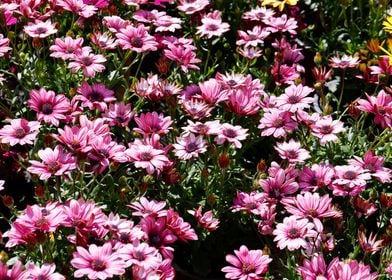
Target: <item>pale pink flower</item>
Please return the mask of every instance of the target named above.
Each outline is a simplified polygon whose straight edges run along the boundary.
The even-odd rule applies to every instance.
[[[29,144],[33,144],[39,132],[41,126],[39,122],[35,121],[30,122],[25,119],[13,119],[10,121],[10,125],[6,125],[0,129],[0,143],[7,143],[13,146],[17,144],[22,145]]]
[[[272,235],[275,222],[276,214],[276,204],[271,203],[267,206],[262,208],[258,216],[259,221],[257,226],[258,230],[259,233],[263,235]]]
[[[194,119],[199,120],[206,118],[210,116],[211,116],[211,112],[213,108],[213,107],[208,104],[203,100],[198,98],[190,98],[192,99],[182,101],[181,104],[181,108],[190,116]]]
[[[235,255],[230,254],[226,255],[226,261],[230,263],[231,266],[226,266],[220,270],[227,274],[224,276],[228,279],[255,280],[263,279],[262,275],[266,273],[268,269],[268,265],[272,260],[271,258],[263,254],[262,250],[250,250],[244,245],[242,245],[239,250],[234,250]]]
[[[157,248],[149,246],[147,243],[141,243],[138,241],[126,245],[118,250],[118,254],[123,258],[125,262],[127,267],[133,266],[134,265],[140,267],[147,270],[152,269],[157,266],[158,266],[162,259]]]
[[[303,194],[299,194],[295,197],[286,197],[281,200],[281,202],[289,213],[299,218],[307,218],[313,221],[315,225],[318,232],[322,232],[323,226],[321,219],[324,218],[338,218],[342,216],[341,212],[335,209],[332,204],[332,197],[331,199],[327,193],[322,197],[317,193],[304,192]]]
[[[226,142],[232,143],[233,144],[235,148],[241,148],[242,146],[241,142],[239,141],[245,140],[248,135],[247,131],[249,129],[245,129],[238,125],[234,126],[230,124],[226,123],[225,123],[221,125],[221,132],[215,137],[214,141],[218,144],[222,144]]]
[[[91,110],[97,109],[104,112],[107,108],[107,104],[116,100],[115,96],[113,91],[109,89],[102,83],[95,83],[91,85],[84,81],[81,86],[77,89],[78,95],[75,96],[75,100],[81,101],[83,107],[87,107]]]
[[[371,113],[375,115],[374,120],[374,124],[380,124],[384,128],[388,127],[392,127],[392,96],[383,90],[382,90],[375,96],[370,96],[366,93],[367,100],[363,99],[358,100],[358,108],[362,111]]]
[[[242,17],[244,19],[249,20],[262,22],[264,20],[274,16],[277,13],[272,9],[261,6],[258,6],[244,13]]]
[[[84,18],[88,18],[96,14],[98,9],[93,5],[88,5],[82,0],[56,0],[58,6],[62,7],[63,9],[71,12],[80,16]]]
[[[55,43],[49,48],[51,52],[50,56],[53,57],[60,58],[64,60],[66,60],[70,59],[74,57],[76,53],[80,52],[82,50],[83,38],[78,38],[74,39],[68,36],[64,38],[64,41],[59,38],[55,38]]]
[[[338,120],[333,120],[331,116],[325,116],[315,122],[311,127],[311,134],[320,139],[320,144],[324,145],[327,142],[335,142],[335,144],[338,140],[338,137],[335,135],[338,133],[345,132],[344,123]]]
[[[88,145],[88,143],[89,139],[88,138],[88,128],[86,127],[81,128],[77,126],[71,126],[73,127],[65,126],[64,125],[64,129],[58,128],[58,135],[54,134],[53,135],[54,138],[61,143],[65,145],[72,151],[77,153],[80,152],[85,153],[90,151],[92,146]]]
[[[166,220],[166,225],[168,229],[172,231],[178,239],[179,240],[183,242],[187,242],[189,240],[198,240],[198,237],[194,230],[189,223],[184,221],[184,220],[173,208],[169,208],[167,211]]]
[[[385,271],[389,276],[392,276],[392,263],[391,261]],[[392,225],[392,222],[391,223]]]
[[[158,114],[156,111],[152,112],[143,113],[138,117],[137,115],[134,119],[138,126],[138,127],[134,128],[133,130],[141,134],[146,136],[154,134],[163,135],[168,133],[171,128],[171,126],[173,122],[169,116],[165,117],[162,113]]]
[[[367,182],[371,177],[370,173],[365,169],[358,166],[346,165],[341,166],[335,166],[335,179],[329,187],[333,192],[334,195],[343,196],[348,196],[346,195],[355,196],[361,193],[365,189]]]
[[[283,32],[287,32],[293,35],[297,34],[296,28],[298,27],[297,22],[294,18],[289,17],[285,14],[283,14],[279,17],[273,17],[273,16],[266,18],[263,19],[263,22],[267,25],[266,30],[272,33]]]
[[[58,126],[59,124],[59,120],[63,120],[66,119],[65,113],[69,111],[70,107],[70,103],[67,97],[61,94],[56,95],[52,90],[47,91],[43,88],[42,88],[38,90],[32,90],[30,93],[30,97],[27,101],[28,106],[33,110],[37,112],[37,120],[41,121]]]
[[[308,259],[304,259],[303,264],[297,268],[297,272],[300,274],[303,279],[304,280],[328,280],[331,269],[337,262],[339,262],[338,258],[334,258],[327,267],[323,256],[321,255],[315,254],[310,260]]]
[[[41,180],[45,180],[49,178],[53,175],[60,176],[68,173],[76,168],[77,164],[75,159],[70,153],[64,152],[61,146],[57,145],[53,151],[51,148],[47,148],[38,151],[38,155],[42,161],[30,160],[31,166],[27,168],[28,172],[39,175]]]
[[[241,55],[247,59],[250,60],[252,60],[261,56],[262,54],[262,52],[260,48],[258,47],[243,47],[237,49],[240,55]]]
[[[219,72],[217,72],[215,76],[215,79],[221,83],[224,90],[226,91],[234,89],[237,89],[246,86],[248,86],[252,79],[251,75],[246,76],[242,74],[234,73],[227,73],[223,74]]]
[[[383,243],[383,239],[379,240],[377,240],[377,235],[372,233],[370,233],[369,238],[367,238],[364,231],[359,231],[358,236],[358,240],[361,247],[363,251],[367,253],[371,253],[379,251],[384,247],[382,244]]]
[[[4,180],[0,180],[0,191],[4,190],[4,186],[5,182]]]
[[[169,59],[177,63],[180,67],[183,72],[187,73],[190,69],[197,70],[201,69],[195,64],[201,62],[201,60],[196,57],[196,54],[192,49],[181,44],[169,44],[165,50],[164,48],[164,55]]]
[[[202,206],[199,206],[197,209],[193,210],[188,210],[187,212],[194,216],[198,224],[199,225],[203,228],[208,230],[209,231],[215,231],[219,226],[220,221],[216,218],[214,216],[212,211],[211,210],[204,213],[202,213]]]
[[[375,155],[374,154],[371,150],[368,150],[364,155],[363,159],[359,157],[354,155],[354,159],[347,160],[349,164],[354,166],[358,166],[364,169],[369,171],[373,177],[374,177],[379,181],[383,183],[387,183],[391,182],[391,169],[384,167],[383,168],[384,162],[384,157]]]
[[[276,102],[276,106],[283,111],[287,111],[294,112],[305,109],[305,108],[309,108],[311,103],[314,102],[312,98],[307,96],[314,90],[312,88],[300,85],[291,85],[285,89],[285,93],[277,97]]]
[[[79,70],[82,69],[85,76],[88,77],[94,77],[97,72],[101,72],[105,70],[105,65],[104,67],[103,63],[106,62],[106,58],[102,55],[96,55],[92,53],[91,52],[91,48],[89,47],[83,47],[81,51],[76,53],[74,57],[70,59],[72,60],[71,61],[68,65],[68,69],[69,67],[73,73],[75,73]]]
[[[149,34],[147,29],[144,25],[140,24],[136,26],[136,27],[132,25],[128,25],[115,34],[117,38],[117,42],[120,47],[125,50],[129,49],[139,53],[157,50],[157,46],[158,44],[154,37]]]
[[[125,28],[132,23],[128,20],[125,20],[118,16],[105,16],[102,21],[103,25],[105,25],[111,32],[116,33],[120,31],[121,29]]]
[[[269,197],[279,199],[284,196],[289,195],[294,193],[298,190],[299,186],[295,179],[286,173],[284,169],[278,169],[274,174],[270,174],[270,176],[265,179],[260,179],[259,182],[260,187],[267,193]]]
[[[133,162],[136,168],[144,168],[148,174],[153,174],[155,171],[158,175],[170,162],[167,156],[165,151],[161,149],[157,149],[152,146],[148,144],[144,144],[140,142],[136,142],[130,146],[131,147],[124,152],[129,158],[130,161]]]
[[[234,212],[243,211],[256,215],[260,215],[260,214],[263,210],[263,208],[267,207],[266,201],[267,197],[268,196],[264,193],[254,191],[249,193],[241,192],[237,192],[237,194],[233,201],[233,205],[230,209]]]
[[[22,280],[25,274],[24,273],[21,261],[17,260],[12,266],[11,268],[8,268],[8,266],[2,262],[0,262],[0,279],[15,280]]]
[[[97,46],[102,50],[111,50],[116,48],[117,47],[117,43],[114,38],[112,38],[108,32],[103,32],[105,33],[94,33],[90,35],[91,42],[95,44]]]
[[[227,99],[227,96],[224,91],[222,91],[221,87],[221,83],[219,83],[215,78],[214,80],[213,78],[203,82],[199,82],[199,86],[201,94],[201,98],[206,102],[209,104],[214,105]]]
[[[243,31],[239,30],[237,31],[239,38],[240,39],[236,41],[236,45],[240,46],[244,46],[246,48],[251,47],[255,47],[264,43],[264,39],[268,37],[270,33],[270,32],[258,25],[255,25],[252,30]]]
[[[190,120],[187,120],[188,124],[185,128],[183,126],[184,134],[193,133],[201,135],[216,135],[220,133],[221,125],[219,121],[220,120],[208,121],[204,123],[198,122],[194,122]]]
[[[239,115],[252,115],[257,114],[261,106],[261,97],[264,93],[262,84],[258,84],[258,80],[255,80],[243,87],[229,91],[228,98],[226,102],[227,107],[229,111],[233,112]]]
[[[106,242],[103,246],[98,246],[92,243],[88,248],[88,250],[82,247],[78,246],[76,249],[77,251],[73,253],[73,258],[70,262],[72,266],[76,269],[74,273],[74,278],[80,278],[86,276],[90,279],[102,279],[111,278],[116,275],[121,275],[125,273],[125,269],[127,266],[125,262],[118,252],[114,252],[112,246],[110,242]]]
[[[166,210],[164,210],[165,206],[166,206],[166,202],[162,201],[150,200],[144,197],[141,197],[139,201],[134,202],[127,206],[134,210],[132,213],[133,216],[138,216],[145,217],[152,216],[153,218],[162,217],[166,216]]]
[[[12,50],[12,48],[8,46],[10,45],[9,44],[10,40],[8,38],[4,38],[4,35],[2,34],[0,34],[0,57],[3,57],[5,54],[7,52],[11,50]]]
[[[350,260],[347,262],[338,262],[333,265],[328,272],[328,280],[350,280],[354,279],[369,280],[374,280],[378,278],[378,272],[372,273],[369,265],[364,265],[363,263],[359,263],[357,260]]]
[[[287,159],[289,163],[303,163],[308,159],[311,157],[309,152],[301,147],[301,144],[293,139],[290,139],[289,142],[277,143],[276,147],[275,145],[275,150],[277,150],[279,154],[279,156],[283,159]]]
[[[58,30],[56,29],[54,24],[52,24],[50,20],[48,20],[44,22],[40,21],[36,21],[35,23],[30,23],[24,27],[24,32],[31,37],[36,38],[44,38],[56,33]]]
[[[282,137],[285,138],[287,134],[293,132],[297,128],[298,124],[293,119],[293,113],[272,108],[268,111],[264,113],[263,117],[260,119],[260,123],[258,128],[262,130],[261,136],[269,136],[271,135],[276,138]]]
[[[273,232],[273,235],[275,235],[274,241],[277,241],[277,246],[282,250],[287,247],[288,251],[293,251],[300,248],[306,248],[308,243],[307,238],[314,238],[317,236],[317,232],[313,230],[314,224],[310,223],[307,219],[299,219],[295,216],[291,216],[289,217],[285,217],[282,223],[277,224],[276,228]]]
[[[210,1],[208,0],[179,0],[178,3],[179,1],[177,8],[180,12],[181,11],[186,13],[184,14],[191,15],[202,10],[208,5],[210,4]]]
[[[332,167],[326,164],[313,164],[311,168],[304,166],[300,174],[298,179],[300,188],[304,191],[313,191],[318,188],[322,188],[329,185],[333,180],[334,175],[335,171]]]
[[[108,109],[104,112],[103,117],[110,122],[108,124],[112,126],[115,125],[126,127],[134,116],[135,112],[131,110],[131,104],[126,104],[122,101],[114,104],[110,104]]]
[[[209,13],[201,18],[201,21],[202,25],[197,27],[197,32],[195,33],[201,35],[201,37],[205,36],[209,39],[213,37],[214,36],[220,36],[224,33],[228,31],[230,26],[227,22],[222,22],[221,13],[221,12],[217,10],[213,10],[215,11]]]
[[[27,265],[27,268],[25,272],[24,277],[26,277],[26,279],[33,280],[43,280],[41,279],[50,280],[64,280],[65,278],[64,276],[57,272],[55,272],[56,266],[55,264],[44,263],[41,267],[31,264]]]
[[[177,143],[173,143],[174,151],[175,155],[179,158],[183,160],[188,160],[192,158],[196,158],[202,153],[206,152],[207,148],[206,141],[204,140],[202,135],[196,136],[192,133],[188,133],[190,134],[183,135],[179,137],[177,137]]]
[[[359,58],[357,57],[352,57],[354,56],[344,54],[342,57],[339,57],[339,55],[334,56],[329,59],[330,64],[329,65],[334,68],[338,68],[343,69],[356,67],[359,63]]]

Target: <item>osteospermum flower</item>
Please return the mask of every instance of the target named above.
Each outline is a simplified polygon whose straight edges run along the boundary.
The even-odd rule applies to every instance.
[[[169,116],[165,117],[162,113],[158,114],[158,113],[154,111],[154,112],[150,113],[152,112],[142,113],[141,115],[134,118],[136,123],[137,123],[138,127],[134,128],[133,130],[143,135],[150,135],[154,134],[163,135],[167,133],[168,133],[171,128],[171,125],[173,122]]]
[[[44,263],[41,267],[31,264],[28,265],[24,275],[25,279],[38,280],[43,280],[41,279],[50,280],[64,280],[65,278],[64,276],[57,272],[55,272],[56,266],[55,264]]]
[[[370,173],[365,169],[358,166],[346,165],[341,166],[335,166],[335,179],[329,187],[333,192],[334,195],[343,196],[348,196],[346,195],[355,196],[361,193],[365,189],[367,182],[371,177]]]
[[[104,62],[106,62],[106,58],[102,55],[96,55],[91,52],[91,47],[83,47],[81,51],[76,53],[71,59],[71,61],[68,66],[74,74],[80,69],[82,69],[85,76],[88,77],[94,77],[97,72],[101,72],[105,70]]]
[[[210,1],[208,0],[194,0],[190,1],[186,0],[179,0],[179,2],[177,8],[179,10],[183,12],[185,12],[185,14],[190,15],[202,10],[208,5],[210,4]]]
[[[276,147],[274,148],[278,151],[279,155],[282,159],[286,159],[291,163],[303,163],[305,160],[310,158],[310,153],[306,150],[302,148],[300,143],[295,141],[295,140],[291,138],[289,142],[277,143]]]
[[[78,246],[76,249],[77,251],[73,253],[73,258],[70,263],[76,269],[74,273],[74,278],[80,278],[86,276],[90,279],[102,279],[111,278],[116,275],[121,275],[125,273],[126,263],[120,254],[114,251],[110,242],[106,242],[103,246],[98,246],[92,243],[88,248],[88,250],[82,247]]]
[[[294,131],[298,125],[292,118],[293,117],[293,113],[285,111],[282,111],[278,109],[271,109],[263,115],[264,116],[260,119],[260,123],[258,128],[262,130],[261,136],[269,136],[271,135],[276,138],[282,137],[286,137],[287,133]]]
[[[39,132],[39,128],[41,127],[40,123],[36,121],[32,121],[30,122],[25,119],[13,119],[10,121],[10,125],[6,125],[0,129],[0,143],[8,143],[12,146],[17,144],[22,145],[29,144],[33,144]]]
[[[146,217],[151,216],[155,218],[160,217],[166,216],[166,210],[164,210],[165,206],[166,206],[166,202],[162,201],[150,200],[144,197],[141,197],[139,201],[131,203],[131,204],[127,206],[134,210],[132,213],[133,216],[137,216]]]
[[[192,133],[188,133],[190,134],[183,135],[179,137],[177,137],[177,143],[173,144],[174,150],[175,155],[181,159],[185,160],[189,160],[191,158],[197,157],[202,153],[206,152],[207,148],[206,143],[206,141],[204,140],[202,135],[196,136]]]
[[[285,89],[285,93],[277,97],[276,102],[276,106],[283,111],[287,111],[294,112],[305,109],[305,108],[309,108],[311,103],[314,102],[312,98],[307,96],[314,90],[312,88],[305,86],[300,85],[291,85]]]
[[[370,233],[369,238],[367,238],[364,231],[360,231],[358,234],[358,240],[361,247],[364,252],[368,253],[372,252],[376,252],[382,249],[383,248],[382,243],[383,243],[383,239],[379,240],[377,240],[377,235],[372,233]]]
[[[26,169],[31,173],[39,175],[41,180],[45,180],[53,175],[57,175],[57,176],[69,173],[71,171],[76,168],[77,165],[74,157],[70,153],[64,152],[62,147],[58,145],[54,150],[47,148],[43,150],[38,150],[38,156],[41,158],[42,162],[34,160],[30,160],[31,166]]]
[[[164,48],[164,56],[169,59],[176,62],[180,65],[181,70],[186,73],[190,70],[189,69],[197,70],[201,69],[195,64],[201,62],[201,60],[196,57],[196,53],[190,48],[180,44],[178,45],[173,44],[169,44],[165,50]]]
[[[315,122],[315,124],[311,126],[311,131],[312,135],[313,135],[320,139],[320,144],[324,145],[327,142],[337,142],[339,138],[335,135],[338,133],[345,132],[344,123],[338,120],[333,120],[331,116],[326,116]]]
[[[221,16],[221,12],[217,10],[214,11],[202,17],[201,21],[202,25],[198,27],[197,28],[198,32],[197,30],[196,34],[200,34],[201,36],[205,36],[209,39],[213,37],[214,36],[220,36],[224,33],[228,31],[230,27],[228,23],[222,22]]]
[[[153,36],[149,34],[147,29],[144,25],[140,24],[137,26],[129,25],[122,29],[116,33],[117,41],[118,45],[125,50],[129,49],[139,53],[157,50],[157,42]]]
[[[248,135],[247,131],[249,129],[245,129],[238,125],[236,126],[226,123],[225,123],[221,125],[221,130],[219,134],[214,139],[217,144],[223,144],[224,142],[228,142],[233,144],[235,148],[241,148],[242,146],[241,142],[239,141],[245,140]]]
[[[56,95],[52,90],[47,91],[43,88],[37,90],[32,90],[30,93],[30,97],[27,101],[28,106],[33,110],[37,112],[37,120],[52,124],[58,127],[59,123],[59,120],[63,120],[66,119],[65,113],[69,111],[70,107],[70,103],[68,99],[64,95],[60,94]]]
[[[262,279],[262,275],[266,273],[268,269],[268,264],[273,260],[267,256],[263,254],[262,250],[250,250],[244,245],[242,245],[239,250],[234,250],[235,255],[230,254],[226,255],[226,261],[232,265],[222,268],[222,272],[226,273],[225,278],[230,279],[255,280]]]
[[[285,14],[284,14],[279,17],[270,17],[263,20],[263,22],[267,25],[266,30],[272,33],[281,32],[287,32],[293,35],[294,35],[298,34],[296,30],[298,26],[297,21],[293,18],[289,17]]]
[[[277,241],[277,246],[282,250],[287,247],[288,251],[292,251],[301,248],[299,247],[306,248],[307,246],[307,238],[313,238],[317,236],[317,232],[313,230],[314,224],[310,223],[307,219],[299,219],[295,216],[292,216],[284,218],[283,223],[279,223],[273,233],[275,236],[274,241]]]
[[[135,113],[131,108],[131,104],[126,104],[122,101],[114,104],[110,104],[108,109],[104,112],[103,117],[107,120],[108,120],[110,125],[114,125],[123,126],[123,127],[127,126],[135,114]]]
[[[208,230],[209,231],[214,231],[218,228],[219,224],[220,223],[218,219],[214,217],[213,213],[211,210],[204,213],[202,213],[202,206],[199,206],[197,209],[193,210],[188,210],[187,212],[194,216],[198,224],[203,228]]]
[[[36,21],[35,23],[31,23],[25,26],[24,28],[24,32],[29,36],[35,38],[44,38],[56,33],[58,30],[56,29],[54,24],[52,24],[50,20],[48,20],[44,22],[40,21]]]
[[[359,58],[357,57],[352,57],[354,56],[344,54],[341,58],[337,55],[330,58],[329,63],[330,61],[330,66],[334,68],[339,68],[343,69],[356,67],[359,63]]]
[[[18,259],[12,266],[11,268],[8,268],[8,266],[2,262],[0,262],[0,279],[6,279],[13,280],[22,279],[23,275],[24,277],[24,272],[22,266],[22,264]]]
[[[5,54],[7,52],[11,50],[12,50],[12,48],[8,46],[10,45],[9,44],[10,40],[8,38],[4,38],[4,35],[2,34],[0,34],[0,57],[3,57]]]
[[[63,39],[57,38],[55,39],[55,43],[49,48],[51,52],[50,56],[53,57],[60,58],[64,60],[70,59],[74,57],[76,53],[82,50],[83,38],[78,38],[74,39],[68,36]]]
[[[374,120],[374,124],[380,124],[384,128],[388,127],[392,127],[392,96],[383,90],[382,90],[375,96],[370,96],[366,93],[367,100],[363,99],[358,100],[358,108],[359,110],[371,113],[375,115]]]
[[[75,100],[81,101],[83,107],[88,107],[90,110],[97,109],[104,111],[107,109],[107,104],[116,100],[115,96],[113,91],[109,89],[102,83],[95,83],[90,86],[87,82],[83,82],[82,86],[80,86],[76,91],[80,94],[75,96]]]

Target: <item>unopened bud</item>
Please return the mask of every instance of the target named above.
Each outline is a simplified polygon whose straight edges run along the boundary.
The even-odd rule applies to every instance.
[[[12,196],[7,195],[3,195],[2,198],[3,204],[7,207],[9,208],[13,206],[14,204],[14,200]]]
[[[229,166],[230,162],[230,158],[228,154],[224,153],[225,154],[220,154],[218,157],[218,161],[219,167],[223,168],[221,169],[225,169]]]

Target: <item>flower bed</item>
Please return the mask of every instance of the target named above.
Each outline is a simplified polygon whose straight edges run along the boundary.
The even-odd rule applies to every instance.
[[[0,256],[0,279],[202,279],[330,279],[392,279],[392,192],[391,187],[392,63],[392,13],[387,1],[329,1],[263,0],[259,1],[159,0],[5,0],[0,3],[0,100],[2,123],[0,127],[0,192],[2,199],[2,252]]]

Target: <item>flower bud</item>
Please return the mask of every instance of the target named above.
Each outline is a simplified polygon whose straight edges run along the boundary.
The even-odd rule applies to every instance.
[[[315,55],[313,61],[314,59],[314,63],[318,65],[322,63],[322,57],[320,53],[318,51]]]
[[[37,187],[36,185],[34,192],[35,192],[35,196],[39,198],[43,198],[45,193],[45,188],[43,186],[39,185]]]
[[[2,201],[5,206],[9,208],[11,208],[14,204],[14,200],[12,196],[7,195],[3,195],[2,197]]]
[[[8,254],[4,251],[2,250],[0,253],[0,262],[5,263],[7,262],[9,258],[8,259]]]
[[[267,168],[266,163],[264,159],[262,159],[258,162],[257,166],[257,170],[261,173],[264,173],[265,172]]]
[[[230,162],[230,158],[228,154],[224,153],[218,156],[218,164],[220,168],[225,169],[229,166]]]

